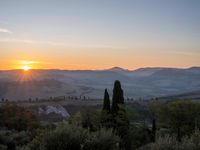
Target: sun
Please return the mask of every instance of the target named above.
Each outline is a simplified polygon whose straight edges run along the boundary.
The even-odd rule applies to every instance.
[[[27,66],[22,66],[21,69],[25,71],[27,71],[31,69],[31,67],[26,65]]]

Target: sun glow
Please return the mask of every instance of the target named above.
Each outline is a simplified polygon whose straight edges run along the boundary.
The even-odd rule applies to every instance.
[[[24,69],[22,70],[27,71],[31,69],[31,67],[29,66],[22,66],[21,69]]]
[[[15,63],[17,64],[15,68],[18,69],[20,69],[24,71],[28,71],[32,69],[35,69],[40,68],[39,64],[41,63],[37,61],[27,60],[19,60]]]

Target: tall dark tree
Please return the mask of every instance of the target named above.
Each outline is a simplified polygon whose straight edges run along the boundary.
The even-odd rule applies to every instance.
[[[124,103],[124,99],[123,90],[122,90],[120,81],[116,80],[114,84],[113,92],[112,103],[112,107],[113,123],[113,127],[116,131],[117,135],[118,135],[122,138],[122,142],[120,143],[119,144],[120,147],[125,149],[126,150],[130,150],[131,148],[131,143],[129,139],[130,139],[128,135],[129,133],[129,120],[126,113],[126,109]]]
[[[105,89],[104,96],[103,110],[104,111],[110,112],[110,100],[109,95],[107,89]]]
[[[156,120],[154,118],[152,121],[152,142],[155,142],[156,136],[156,131],[157,129],[156,124]]]
[[[118,112],[119,108],[119,105],[124,104],[124,101],[123,90],[122,90],[120,81],[116,80],[114,84],[113,94],[112,101],[112,113],[114,113],[114,114]]]
[[[104,96],[104,100],[103,107],[101,115],[101,122],[103,127],[109,128],[113,128],[114,124],[113,123],[113,117],[111,113],[110,102],[109,94],[108,93],[107,89],[105,89]]]

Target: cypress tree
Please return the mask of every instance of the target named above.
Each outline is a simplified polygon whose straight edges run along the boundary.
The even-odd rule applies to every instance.
[[[105,89],[104,96],[103,110],[104,111],[110,112],[110,100],[109,95],[107,89]]]
[[[110,105],[110,100],[109,95],[107,89],[105,89],[104,96],[104,100],[103,107],[101,115],[101,122],[103,127],[109,128],[113,128],[114,124],[113,126],[113,120],[112,116],[113,117],[111,113],[110,112],[110,108],[111,110]]]
[[[123,90],[122,90],[120,81],[116,80],[114,84],[113,92],[112,103],[112,113],[115,114],[118,112],[119,108],[119,104],[124,104],[124,101]]]
[[[130,150],[131,148],[131,144],[129,136],[129,120],[127,116],[125,107],[124,103],[124,99],[123,90],[122,90],[120,81],[116,80],[114,84],[113,92],[112,103],[112,109],[113,123],[113,127],[116,131],[117,134],[121,137],[122,141],[119,145],[121,148],[125,148],[125,150]]]
[[[152,142],[155,142],[156,138],[156,129],[157,131],[156,124],[156,120],[154,118],[152,121]]]

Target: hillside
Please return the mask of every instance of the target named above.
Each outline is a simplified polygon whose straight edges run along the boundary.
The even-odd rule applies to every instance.
[[[122,84],[123,88],[125,92],[125,97],[132,97],[136,99],[143,98],[159,97],[178,94],[182,93],[186,93],[200,90],[200,67],[194,67],[186,69],[168,68],[143,68],[135,70],[129,70],[117,67],[105,70],[74,70],[76,71],[68,70],[30,70],[29,72],[25,72],[18,70],[4,71],[0,71],[0,98],[7,98],[13,100],[34,98],[48,98],[52,96],[64,96],[62,95],[71,96],[84,96],[89,97],[94,99],[102,97],[104,88],[108,88],[108,89],[111,94],[113,82],[116,80],[120,80]]]

